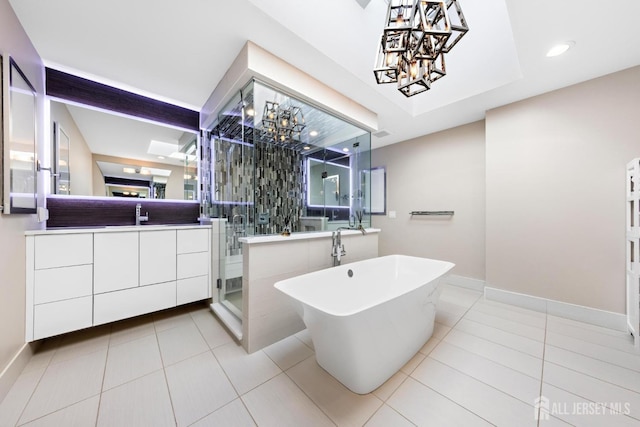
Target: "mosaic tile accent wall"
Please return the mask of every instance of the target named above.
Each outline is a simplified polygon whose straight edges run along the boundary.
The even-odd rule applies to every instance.
[[[247,228],[249,234],[275,234],[283,231],[288,216],[292,232],[298,230],[298,219],[302,212],[304,196],[304,163],[300,154],[296,151],[287,147],[264,142],[256,142],[255,145],[245,144],[218,139],[214,144],[214,203],[214,216],[229,218],[229,233],[237,235],[240,229]],[[229,242],[231,254],[236,249],[234,242]]]

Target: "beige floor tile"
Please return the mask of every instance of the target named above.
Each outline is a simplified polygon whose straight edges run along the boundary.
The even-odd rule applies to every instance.
[[[45,366],[38,369],[33,369],[23,373],[18,377],[6,396],[0,403],[0,426],[14,426],[18,421],[23,411],[36,388],[41,378],[45,371]]]
[[[165,378],[164,372],[158,371],[102,393],[100,404],[97,426],[111,426],[115,427],[130,426],[151,426],[155,427],[170,426],[176,426]]]
[[[297,338],[293,335],[292,335],[265,348],[263,350],[282,370],[286,370],[314,354],[312,350]]]
[[[498,302],[482,300],[475,304],[471,310],[488,314],[539,328],[545,328],[546,322],[546,314],[513,306]]]
[[[456,325],[455,329],[466,333],[509,348],[522,352],[541,359],[543,356],[544,346],[543,342],[525,337],[521,335],[509,332],[464,318]]]
[[[553,346],[547,345],[545,352],[545,361],[557,364],[573,370],[625,388],[640,394],[640,372],[635,371],[611,364]]]
[[[272,378],[282,372],[280,368],[262,351],[258,351],[248,355],[241,346],[235,343],[231,343],[212,350],[214,354],[236,390],[241,395]]]
[[[420,363],[424,360],[426,356],[420,352],[417,352],[401,369],[401,371],[408,375],[410,375]]]
[[[383,405],[369,420],[365,425],[365,427],[410,427],[415,425],[409,421],[393,409],[386,405]]]
[[[289,427],[334,426],[334,424],[293,382],[286,374],[280,374],[241,397],[258,426],[263,427]]]
[[[61,339],[60,344],[50,363],[53,364],[68,360],[107,348],[109,344],[110,325],[104,325],[75,332],[64,335]]]
[[[240,398],[235,400],[195,423],[190,427],[254,427],[256,425]]]
[[[166,368],[166,376],[178,426],[187,426],[218,409],[237,398],[237,394],[217,361],[211,352],[208,351],[199,355],[175,364]]]
[[[455,329],[444,340],[445,343],[452,345],[486,358],[534,378],[540,379],[542,374],[542,359],[518,351],[467,333]]]
[[[314,347],[310,332],[309,333],[308,329],[305,329],[295,334],[295,336],[299,339],[306,345],[314,351]]]
[[[415,379],[433,390],[492,424],[510,426],[536,426],[533,414],[533,407],[534,401],[529,405],[513,397],[431,358],[430,356],[418,366],[411,376]],[[393,396],[388,402],[391,406],[395,407],[391,402]]]
[[[441,300],[449,301],[461,306],[467,308],[471,306],[482,297],[482,292],[473,290],[451,285],[442,286]]]
[[[408,376],[408,375],[400,371],[399,371],[390,378],[382,385],[372,392],[375,396],[379,398],[380,400],[385,401],[391,396]]]
[[[597,343],[593,343],[550,331],[547,331],[546,344],[555,346],[615,365],[640,372],[640,352],[633,353],[613,348]]]
[[[640,394],[604,381],[598,379],[549,362],[545,362],[544,373],[544,382],[591,401],[596,402],[602,402],[606,405],[610,403],[628,403],[628,415],[640,421]]]
[[[153,314],[154,324],[157,333],[174,328],[193,324],[193,320],[189,311],[181,307],[166,310]]]
[[[61,341],[61,337],[53,337],[41,341],[35,352],[23,370],[22,374],[31,370],[39,370],[48,366],[59,347]]]
[[[572,425],[579,426],[617,427],[638,426],[638,420],[629,417],[619,412],[608,410],[597,403],[582,398],[545,383],[542,384],[542,394],[548,401],[547,411],[551,416],[556,417]]]
[[[419,351],[419,353],[423,354],[424,356],[428,356],[433,349],[439,344],[441,340],[432,336],[427,342]]]
[[[460,372],[465,374],[492,387],[518,399],[527,404],[532,404],[539,395],[540,385],[540,379],[536,379],[502,365],[491,360],[447,343],[443,342],[431,353],[429,357],[453,368]]]
[[[499,329],[507,332],[538,341],[544,342],[545,333],[545,329],[524,324],[500,317],[484,313],[477,311],[471,310],[465,315],[464,319],[469,320]]]
[[[437,426],[457,425],[462,426],[489,426],[490,423],[424,385],[409,377],[392,396],[387,402],[389,406],[416,425]],[[533,419],[533,407],[531,413]]]
[[[383,402],[372,394],[362,395],[353,393],[319,366],[313,356],[298,364],[285,372],[312,400],[334,422],[339,425],[354,425],[361,426],[375,413]]]
[[[208,345],[211,349],[233,342],[234,340],[230,333],[228,332],[220,322],[213,314],[209,308],[191,313],[192,318]]]
[[[103,379],[107,350],[106,349],[61,362],[49,365],[38,385],[19,422],[24,423],[56,411],[100,393]]]
[[[449,332],[452,328],[448,326],[438,322],[434,322],[434,329],[432,337],[437,339],[440,340],[444,338]]]
[[[75,427],[94,426],[96,422],[100,397],[98,395],[85,400],[65,408],[46,416],[24,425],[30,427],[52,427],[56,426]]]
[[[189,324],[185,324],[158,332],[157,336],[160,347],[163,363],[165,367],[186,359],[209,350],[209,348],[196,325],[192,321]]]
[[[114,323],[112,326],[111,336],[109,345],[114,346],[155,334],[155,330],[153,316],[147,315]]]
[[[103,390],[107,390],[125,383],[134,379],[142,377],[163,367],[155,333],[133,341],[129,341],[119,345],[110,347],[107,358]]]

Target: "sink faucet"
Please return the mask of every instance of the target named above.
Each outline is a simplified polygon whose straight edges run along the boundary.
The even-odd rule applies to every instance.
[[[136,206],[136,226],[139,226],[141,222],[145,222],[149,220],[149,215],[147,211],[143,217],[141,214],[141,210],[142,206],[139,202]]]
[[[333,231],[332,236],[332,250],[331,255],[333,258],[333,266],[339,266],[341,262],[341,257],[346,255],[346,250],[345,252],[344,246],[341,242],[341,233],[342,227],[340,227],[335,231]]]

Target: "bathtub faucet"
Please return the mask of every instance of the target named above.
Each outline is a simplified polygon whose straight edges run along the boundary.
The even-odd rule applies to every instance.
[[[338,228],[337,230],[332,232],[332,250],[331,255],[333,258],[333,266],[339,266],[341,262],[341,257],[346,255],[346,250],[345,252],[344,246],[341,242],[341,232],[342,228]]]

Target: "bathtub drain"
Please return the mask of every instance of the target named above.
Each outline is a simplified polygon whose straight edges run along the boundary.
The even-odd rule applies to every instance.
[[[353,273],[354,274],[352,270],[350,268],[347,273],[349,278],[353,277]]]

